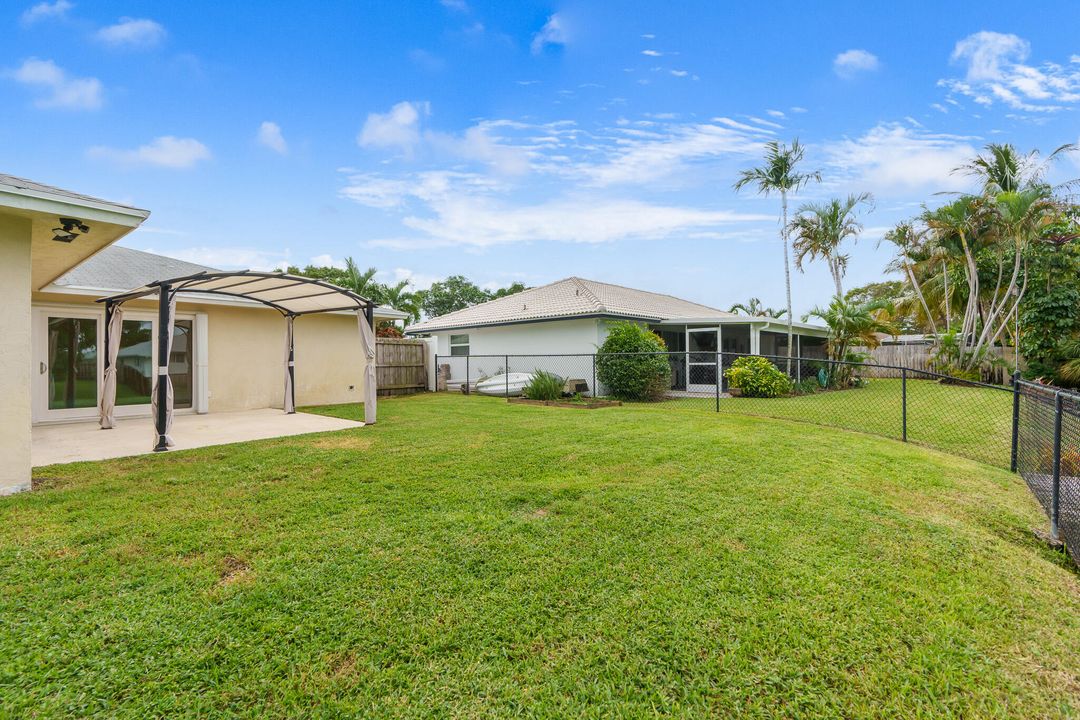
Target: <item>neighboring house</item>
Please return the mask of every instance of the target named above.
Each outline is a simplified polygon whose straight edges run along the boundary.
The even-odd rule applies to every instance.
[[[4,315],[0,345],[0,393],[5,399],[5,412],[0,414],[0,494],[30,487],[31,424],[98,419],[104,356],[104,306],[95,300],[153,282],[212,269],[201,265],[121,247],[108,247],[144,222],[148,212],[0,174],[0,296]],[[176,322],[168,368],[173,381],[176,412],[199,413],[284,406],[285,322],[280,312],[241,297],[177,294]],[[365,366],[354,312],[302,316],[295,321],[296,399],[298,404],[342,403],[362,399]],[[155,298],[126,301],[117,368],[116,416],[150,416],[151,369],[157,366],[156,347],[157,304]],[[387,308],[377,308],[375,319],[402,320],[406,314]]]
[[[716,389],[716,351],[782,356],[787,354],[786,320],[743,316],[667,295],[573,277],[416,323],[405,330],[410,334],[434,336],[440,365],[449,364],[453,380],[465,372],[462,362],[442,359],[455,356],[556,355],[592,354],[604,342],[611,321],[628,320],[644,324],[663,338],[669,351],[683,354],[672,358],[672,389],[706,392]],[[805,357],[824,357],[827,327],[795,322],[795,354]],[[470,362],[469,379],[474,380],[493,363]],[[546,364],[564,377],[569,374],[585,375],[583,366],[559,372],[555,360]]]

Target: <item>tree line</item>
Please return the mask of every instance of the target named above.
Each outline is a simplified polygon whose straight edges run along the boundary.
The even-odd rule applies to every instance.
[[[350,290],[379,304],[387,306],[408,314],[406,325],[420,321],[420,317],[435,317],[480,303],[520,292],[529,288],[519,282],[490,291],[480,287],[462,275],[453,275],[422,290],[414,290],[408,278],[394,283],[383,283],[376,280],[377,269],[372,266],[363,271],[350,256],[345,262],[345,267],[321,266],[309,265],[303,268],[292,266],[287,269],[289,273],[320,279]]]

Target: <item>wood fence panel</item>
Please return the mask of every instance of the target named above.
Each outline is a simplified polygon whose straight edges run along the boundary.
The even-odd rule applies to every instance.
[[[378,395],[384,396],[410,394],[427,390],[427,345],[421,340],[390,338],[378,338],[376,345],[377,381]]]
[[[931,346],[925,345],[908,344],[904,345],[882,345],[872,350],[862,347],[851,348],[853,351],[865,353],[870,356],[869,363],[874,364],[901,367],[929,372],[940,372],[931,358]],[[1003,359],[1005,365],[994,368],[983,381],[1001,384],[1008,384],[1015,361],[1014,349],[1010,348],[995,348],[994,352]],[[895,378],[901,375],[900,371],[888,368],[862,368],[859,373],[866,377]]]

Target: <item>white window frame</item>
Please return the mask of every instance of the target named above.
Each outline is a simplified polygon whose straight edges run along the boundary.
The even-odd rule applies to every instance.
[[[455,355],[458,356],[466,356],[470,355],[470,343],[471,339],[469,333],[458,333],[454,334],[450,334],[448,338],[449,355],[455,356],[454,349],[457,348],[464,347],[466,351],[465,351],[464,355]],[[455,338],[460,338],[465,337],[465,342],[455,342]]]

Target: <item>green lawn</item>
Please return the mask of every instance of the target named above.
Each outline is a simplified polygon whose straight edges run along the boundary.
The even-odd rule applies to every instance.
[[[0,501],[0,716],[476,717],[491,716],[938,717],[1074,718],[1080,709],[1080,577],[1068,560],[1036,543],[1029,530],[1046,522],[1019,478],[989,466],[869,435],[763,418],[636,406],[587,411],[506,404],[498,399],[442,394],[381,401],[379,425],[358,430],[43,469],[44,490]],[[358,418],[356,406],[319,410]]]
[[[1012,407],[1013,399],[1011,391],[958,385],[945,385],[929,380],[908,380],[907,385],[907,440],[1005,468],[1010,465]],[[871,379],[866,387],[773,399],[732,398],[720,400],[721,412],[756,415],[805,421],[872,433],[900,439],[903,431],[903,401],[902,382],[898,379]],[[714,411],[716,405],[706,402]]]

